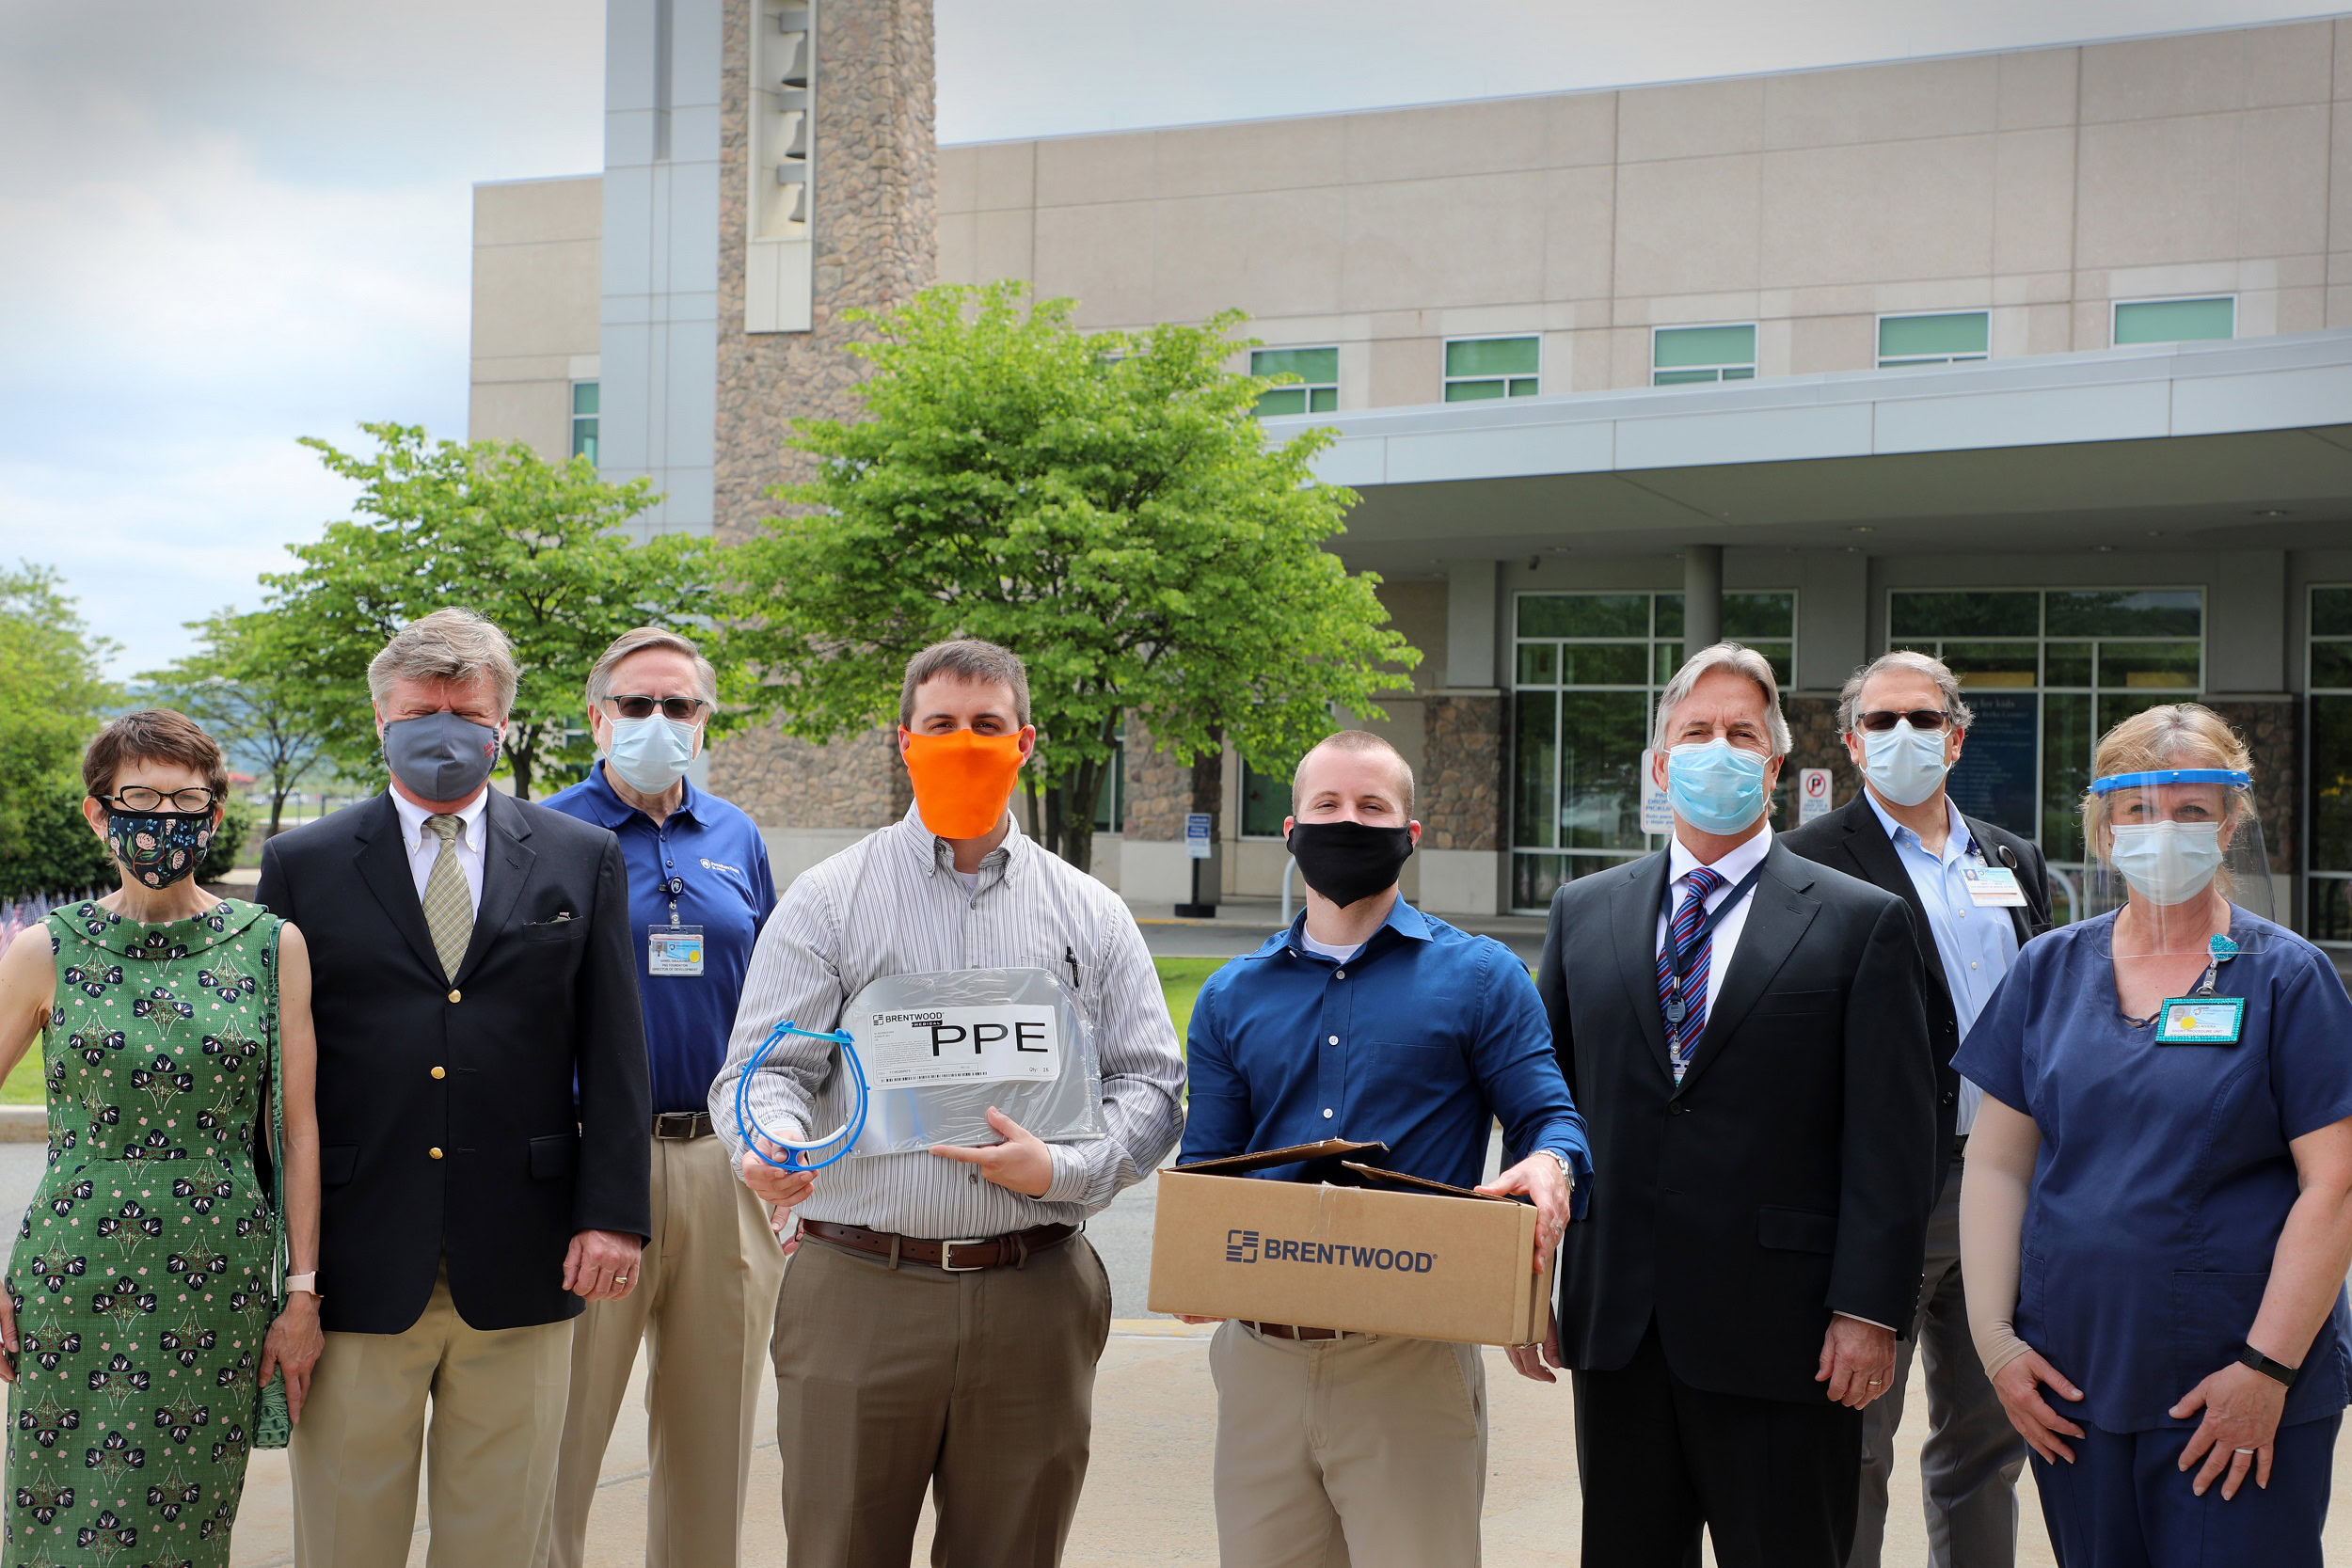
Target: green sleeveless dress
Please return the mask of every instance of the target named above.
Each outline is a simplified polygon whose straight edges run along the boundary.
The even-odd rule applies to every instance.
[[[269,1323],[274,1217],[256,1178],[256,1140],[265,1137],[266,1026],[275,1016],[277,918],[256,905],[225,901],[199,917],[153,927],[127,921],[90,902],[51,911],[45,924],[57,968],[55,1006],[42,1035],[51,1166],[24,1218],[5,1279],[20,1329],[19,1376],[8,1397],[6,1528],[0,1564],[119,1567],[225,1565],[249,1454],[261,1350]]]

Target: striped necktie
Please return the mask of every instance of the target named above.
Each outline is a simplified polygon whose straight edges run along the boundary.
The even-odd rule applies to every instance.
[[[1712,932],[1699,938],[1708,895],[1724,885],[1725,879],[1708,867],[1699,865],[1685,878],[1688,893],[1671,921],[1657,960],[1659,992],[1675,1078],[1678,1083],[1687,1071],[1690,1056],[1705,1028]],[[1677,985],[1677,959],[1686,977]]]
[[[422,893],[422,906],[434,945],[447,977],[453,980],[469,946],[474,921],[472,899],[456,844],[464,823],[456,815],[428,816],[425,826],[442,841]]]

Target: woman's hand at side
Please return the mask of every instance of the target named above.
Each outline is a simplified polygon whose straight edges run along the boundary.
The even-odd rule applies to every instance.
[[[258,1376],[260,1385],[265,1386],[275,1371],[284,1371],[290,1418],[298,1423],[307,1396],[308,1386],[325,1346],[319,1313],[319,1297],[303,1291],[290,1293],[286,1307],[272,1324],[266,1336]]]
[[[2286,1386],[2242,1364],[2233,1363],[2205,1378],[2168,1412],[2176,1419],[2186,1419],[2202,1410],[2203,1416],[2177,1465],[2185,1473],[2202,1461],[2191,1484],[2195,1495],[2202,1497],[2217,1478],[2222,1478],[2222,1498],[2233,1499],[2250,1472],[2259,1487],[2267,1488],[2273,1459],[2273,1445],[2285,1401]]]
[[[2044,1461],[2072,1463],[2074,1456],[2064,1437],[2083,1438],[2084,1429],[2058,1414],[2042,1394],[2044,1386],[2070,1402],[2080,1402],[2085,1396],[2038,1353],[2028,1348],[2003,1366],[1990,1380],[2011,1424]]]

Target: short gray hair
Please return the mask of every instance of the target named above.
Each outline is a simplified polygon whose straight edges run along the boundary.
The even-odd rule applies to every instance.
[[[1962,697],[1960,682],[1943,660],[1911,650],[1894,650],[1857,669],[1845,682],[1839,694],[1836,721],[1841,735],[1855,730],[1861,695],[1870,679],[1889,670],[1909,670],[1926,676],[1936,685],[1945,709],[1953,727],[1965,731],[1973,721],[1973,714]]]
[[[450,606],[424,616],[401,628],[369,664],[368,676],[372,698],[381,705],[395,680],[415,679],[469,683],[486,674],[492,681],[501,719],[512,713],[519,677],[510,640],[496,625],[470,610]]]
[[[1768,736],[1774,756],[1787,756],[1792,749],[1792,735],[1780,706],[1776,679],[1768,658],[1755,650],[1734,641],[1722,641],[1690,656],[1661,693],[1654,720],[1652,749],[1660,751],[1670,749],[1669,727],[1673,714],[1689,696],[1700,678],[1714,670],[1724,669],[1749,679],[1760,689],[1765,698]]]
[[[613,673],[619,664],[633,655],[649,649],[672,651],[687,656],[693,664],[698,690],[705,703],[715,708],[718,697],[715,668],[692,641],[680,634],[655,626],[641,626],[623,633],[601,655],[589,672],[585,685],[586,701],[592,705],[612,696]]]

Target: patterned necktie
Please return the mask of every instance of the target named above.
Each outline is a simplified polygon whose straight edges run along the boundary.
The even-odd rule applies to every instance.
[[[1707,895],[1724,885],[1725,879],[1710,868],[1699,865],[1685,878],[1688,893],[1670,923],[1657,963],[1659,992],[1675,1078],[1678,1084],[1686,1072],[1691,1053],[1705,1028],[1712,932],[1699,940]],[[1677,958],[1686,977],[1677,986]]]
[[[426,817],[426,827],[442,841],[422,893],[422,906],[434,944],[446,976],[453,980],[469,945],[474,919],[471,896],[456,844],[463,823],[456,815],[436,815]]]

